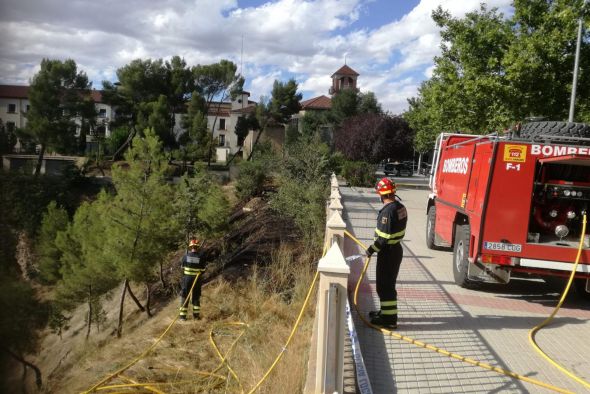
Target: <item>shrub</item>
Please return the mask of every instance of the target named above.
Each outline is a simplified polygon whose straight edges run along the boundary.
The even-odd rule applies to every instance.
[[[342,173],[344,177],[348,182],[350,186],[365,187],[370,187],[374,186],[375,180],[375,170],[374,165],[366,162],[356,161],[349,161],[344,163]]]
[[[127,139],[129,134],[129,132],[126,127],[118,127],[112,131],[111,135],[105,140],[106,144],[107,152],[111,154],[115,153],[118,148],[120,148]]]
[[[336,174],[341,175],[342,175],[343,167],[346,162],[346,158],[344,156],[341,152],[336,151],[330,156],[328,164],[328,168]]]
[[[267,179],[266,167],[262,161],[254,160],[256,161],[251,161],[241,162],[239,166],[239,174],[236,185],[237,196],[241,200],[246,200],[262,193],[263,186]]]

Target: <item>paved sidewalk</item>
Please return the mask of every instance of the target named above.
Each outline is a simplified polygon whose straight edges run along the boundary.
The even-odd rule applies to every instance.
[[[490,285],[479,291],[463,289],[453,283],[452,251],[433,251],[426,248],[424,239],[428,190],[402,190],[397,191],[408,210],[409,220],[404,241],[404,257],[398,280],[399,333],[467,357],[495,366],[577,393],[590,392],[544,360],[528,342],[528,331],[548,317],[559,298],[559,294],[538,280],[513,280],[508,286]],[[374,393],[548,393],[553,391],[474,366],[385,335],[364,325],[355,311],[354,318],[364,358]],[[585,380],[590,381],[590,301],[567,300],[552,324],[537,334],[537,343],[558,362]],[[350,232],[367,245],[371,242],[377,213],[382,205],[373,190],[342,187],[341,191],[344,208],[344,218]],[[375,257],[369,267],[368,274],[359,291],[359,308],[364,313],[377,308],[378,300],[375,290]],[[351,263],[349,289],[353,290],[365,260],[360,258]],[[361,253],[360,249],[347,239],[344,248],[345,257]]]

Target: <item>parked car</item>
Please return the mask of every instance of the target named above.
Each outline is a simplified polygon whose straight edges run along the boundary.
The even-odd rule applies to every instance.
[[[427,163],[422,163],[421,166],[420,170],[420,174],[424,176],[429,176],[431,172],[432,165]]]
[[[384,172],[386,176],[398,176],[399,174],[399,168],[400,164],[396,163],[388,163],[384,165]]]
[[[413,174],[413,172],[411,166],[403,165],[402,164],[399,168],[399,176],[407,177],[411,177]]]
[[[402,163],[387,163],[384,167],[384,172],[386,176],[408,176],[406,177],[412,176],[412,168]]]

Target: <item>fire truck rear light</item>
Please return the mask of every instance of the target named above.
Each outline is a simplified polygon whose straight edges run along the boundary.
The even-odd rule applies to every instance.
[[[484,263],[490,264],[507,265],[514,266],[512,265],[517,265],[518,261],[518,258],[509,256],[497,255],[482,254],[481,257],[481,262]]]

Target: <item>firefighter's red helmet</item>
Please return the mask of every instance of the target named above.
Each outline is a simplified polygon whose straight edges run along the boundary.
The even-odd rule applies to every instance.
[[[380,180],[377,184],[375,188],[378,194],[384,196],[382,195],[394,194],[396,191],[396,187],[395,183],[390,180],[391,179],[385,177]]]
[[[190,240],[189,244],[189,248],[197,247],[199,242],[198,239],[194,239],[194,238]]]

